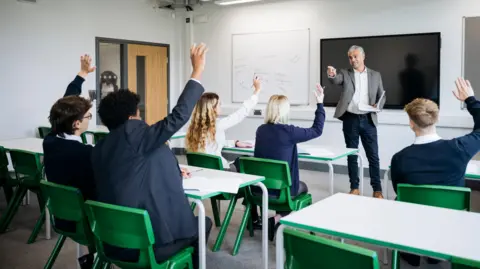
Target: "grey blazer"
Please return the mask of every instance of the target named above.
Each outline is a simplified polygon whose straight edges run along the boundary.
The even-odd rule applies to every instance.
[[[339,69],[335,77],[329,77],[329,81],[335,84],[343,86],[343,90],[341,94],[340,99],[337,105],[335,112],[334,117],[341,120],[349,105],[352,100],[355,90],[355,77],[353,69]],[[367,70],[368,78],[369,100],[370,105],[376,104],[378,100],[381,96],[384,91],[382,79],[380,73],[369,68]],[[376,113],[371,113],[372,119],[376,126],[378,122]],[[386,96],[381,100],[383,101],[379,104],[379,108],[382,109],[384,105],[386,100]]]

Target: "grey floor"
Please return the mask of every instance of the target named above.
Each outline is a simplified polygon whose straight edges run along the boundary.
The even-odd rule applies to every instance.
[[[39,214],[38,206],[32,194],[32,203],[28,206],[22,206],[16,216],[9,232],[0,235],[0,269],[34,269],[43,267],[56,241],[57,237],[54,232],[52,240],[45,240],[43,231],[36,243],[27,246],[26,242]],[[261,231],[256,232],[253,238],[245,234],[239,254],[235,256],[230,255],[243,211],[242,204],[238,203],[221,250],[215,253],[207,251],[207,268],[212,269],[226,268],[230,269],[261,268]],[[328,196],[328,174],[324,173],[301,170],[301,180],[306,182],[315,202]],[[76,269],[76,245],[71,241],[67,240],[53,268],[61,268]],[[335,175],[335,192],[349,192],[348,177],[344,175]],[[275,268],[275,244],[270,242],[269,253],[269,268]],[[473,211],[480,212],[480,193],[474,192],[472,200]],[[437,266],[429,265],[424,262],[420,268],[428,269],[439,268],[446,269],[451,267],[446,261]],[[377,247],[356,242],[347,242],[378,251],[379,257],[383,257],[383,249]],[[210,250],[213,245],[219,229],[214,227],[208,243]],[[0,197],[0,214],[4,211],[6,206],[2,191]],[[366,195],[371,195],[371,189],[367,180],[364,187]],[[205,200],[205,206],[207,210],[207,215],[212,216],[210,203]],[[414,268],[403,262],[401,269]],[[226,212],[227,202],[222,204],[222,212]],[[180,161],[184,163],[186,159],[179,157]],[[382,265],[383,269],[389,268],[389,265]],[[378,221],[381,221],[381,216],[378,216]]]

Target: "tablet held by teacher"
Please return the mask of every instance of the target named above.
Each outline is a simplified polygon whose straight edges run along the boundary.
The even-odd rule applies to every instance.
[[[354,45],[347,52],[351,68],[337,70],[332,66],[328,66],[327,71],[328,78],[330,82],[343,87],[339,102],[338,102],[334,116],[343,122],[343,130],[346,146],[349,148],[358,148],[360,139],[365,150],[369,165],[369,170],[373,192],[373,197],[378,198],[383,198],[380,177],[380,166],[378,150],[377,123],[377,113],[381,111],[385,103],[386,98],[381,76],[379,72],[366,67],[364,62],[365,58],[365,53],[362,47]],[[348,157],[348,171],[350,182],[351,194],[359,195],[359,172],[357,156],[352,155]]]

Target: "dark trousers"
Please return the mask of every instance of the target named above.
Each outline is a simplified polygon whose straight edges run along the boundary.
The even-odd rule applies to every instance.
[[[297,194],[291,196],[293,200],[296,196],[297,196],[301,194],[308,193],[308,187],[303,181],[299,181],[299,189]],[[254,205],[252,205],[251,212],[251,217],[254,222],[258,220],[259,220],[258,208]],[[253,195],[257,195],[261,196],[263,194],[261,189],[262,188],[254,186],[250,186]],[[278,214],[282,216],[282,217],[286,216],[292,212],[288,211],[277,211],[276,214]]]
[[[192,256],[194,269],[199,269],[199,237],[194,238],[190,239],[179,240],[172,244],[161,246],[155,248],[155,258],[158,263],[161,263],[167,260],[184,249],[188,247],[193,247],[194,249]],[[205,220],[206,243],[208,240],[212,226],[212,222],[210,218],[206,217]]]
[[[369,164],[369,170],[371,181],[371,185],[374,191],[382,191],[382,188],[380,180],[380,170],[378,150],[378,145],[377,130],[375,125],[373,122],[370,114],[359,115],[346,112],[341,118],[343,122],[343,130],[346,146],[348,148],[358,148],[360,139],[365,150]],[[355,154],[348,156],[348,171],[351,185],[351,189],[359,189],[359,177],[358,158]]]

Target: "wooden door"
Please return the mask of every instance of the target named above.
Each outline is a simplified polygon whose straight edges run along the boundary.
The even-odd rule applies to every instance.
[[[167,91],[168,83],[167,65],[168,63],[167,48],[165,47],[144,45],[128,44],[128,88],[139,95],[141,100],[139,106],[143,119],[149,124],[153,124],[162,119],[168,114],[168,95]]]

